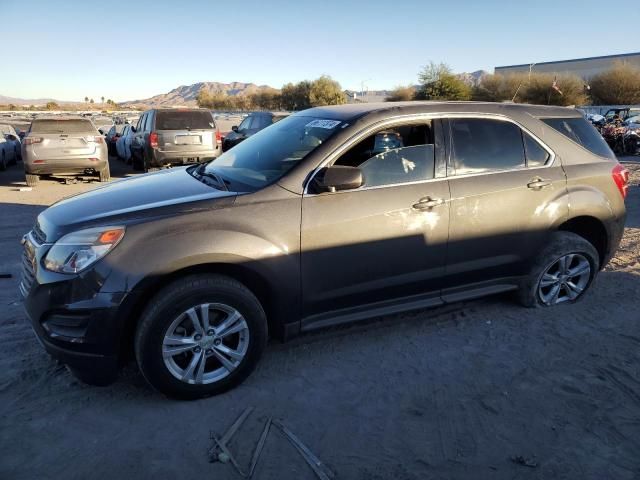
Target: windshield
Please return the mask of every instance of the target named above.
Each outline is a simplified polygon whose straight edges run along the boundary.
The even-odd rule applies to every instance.
[[[342,122],[334,120],[328,120],[306,116],[290,116],[270,126],[229,150],[214,161],[208,164],[205,170],[208,173],[215,173],[231,183],[230,189],[238,191],[254,191],[278,180],[303,159],[336,132]]]

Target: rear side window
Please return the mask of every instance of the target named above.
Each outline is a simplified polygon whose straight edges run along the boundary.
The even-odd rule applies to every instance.
[[[55,119],[43,119],[41,120],[34,120],[31,125],[30,131],[33,133],[46,134],[62,134],[85,133],[95,133],[96,129],[92,122],[88,120],[78,119],[69,120]]]
[[[160,111],[156,112],[156,117],[155,128],[158,130],[173,130],[196,129],[211,129],[216,127],[211,112],[204,110],[193,110],[191,111]]]
[[[521,129],[512,123],[503,121],[487,119],[451,119],[450,122],[453,163],[456,175],[488,172],[521,168],[525,166],[525,157]]]
[[[547,118],[541,120],[546,124],[562,134],[571,140],[597,155],[615,160],[616,158],[604,139],[592,125],[583,118]]]

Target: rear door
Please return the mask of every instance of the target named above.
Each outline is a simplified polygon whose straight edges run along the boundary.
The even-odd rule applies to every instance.
[[[156,112],[155,129],[158,135],[158,147],[162,152],[188,153],[186,154],[215,150],[216,142],[216,129],[212,113],[207,110],[160,110]]]
[[[84,119],[42,119],[33,121],[30,133],[32,153],[35,159],[49,160],[73,157],[84,158],[90,157],[96,153],[96,137],[101,137],[91,121]]]
[[[566,178],[559,159],[555,159],[552,151],[518,125],[501,117],[463,117],[444,120],[447,125],[449,154],[448,175],[451,192],[451,215],[445,288],[484,282],[490,283],[494,280],[524,274],[529,261],[542,247],[553,225],[568,215],[568,206],[566,193]],[[456,291],[448,291],[455,296]],[[443,298],[448,299],[444,291]]]

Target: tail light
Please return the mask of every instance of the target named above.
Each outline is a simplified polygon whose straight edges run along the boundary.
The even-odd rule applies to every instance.
[[[88,142],[98,143],[99,144],[104,143],[104,138],[101,136],[88,136],[84,139]]]
[[[149,135],[149,144],[151,148],[157,148],[158,146],[158,136],[157,132],[151,132]]]
[[[43,141],[43,138],[35,137],[28,137],[24,138],[24,145],[28,145],[40,143]]]
[[[216,131],[215,137],[216,143],[217,144],[221,144],[222,142],[222,136],[220,132],[221,131]]]
[[[629,171],[620,164],[617,164],[612,171],[612,177],[621,194],[623,198],[626,198],[628,190],[629,177],[630,175]]]

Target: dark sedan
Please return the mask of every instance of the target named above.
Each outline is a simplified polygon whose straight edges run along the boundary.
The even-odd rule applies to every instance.
[[[263,129],[285,118],[289,114],[283,113],[278,114],[269,112],[256,112],[249,115],[237,126],[232,127],[232,131],[227,134],[224,139],[222,145],[223,152],[228,150],[239,143]]]

